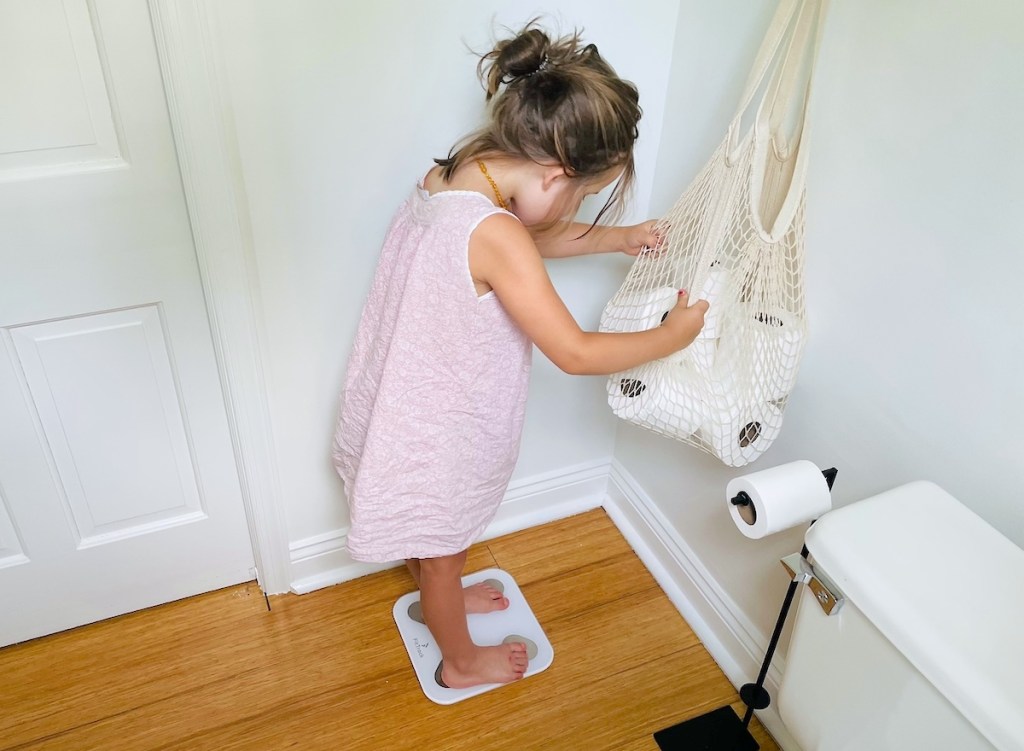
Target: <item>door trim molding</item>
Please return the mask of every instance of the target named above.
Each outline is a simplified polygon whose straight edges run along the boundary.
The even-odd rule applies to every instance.
[[[291,580],[289,545],[267,394],[263,352],[260,339],[262,311],[248,209],[232,112],[226,97],[224,66],[216,45],[215,27],[205,0],[148,0],[160,66],[211,329],[259,583],[265,592],[275,594],[287,591]]]

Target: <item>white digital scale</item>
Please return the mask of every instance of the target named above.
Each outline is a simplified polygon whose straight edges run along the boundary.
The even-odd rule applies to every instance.
[[[470,636],[476,645],[491,646],[513,641],[526,643],[529,661],[524,679],[548,669],[553,660],[553,649],[550,643],[512,576],[503,570],[492,568],[470,574],[462,578],[463,587],[486,581],[501,592],[510,600],[508,609],[486,613],[466,615]],[[443,705],[452,704],[507,684],[486,684],[460,689],[447,688],[440,683],[441,653],[423,620],[419,603],[420,595],[418,591],[403,595],[394,605],[393,616],[423,691],[430,700]]]

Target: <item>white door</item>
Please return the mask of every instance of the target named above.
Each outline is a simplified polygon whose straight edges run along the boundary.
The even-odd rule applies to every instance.
[[[203,294],[146,0],[0,0],[0,646],[254,578],[253,557]]]

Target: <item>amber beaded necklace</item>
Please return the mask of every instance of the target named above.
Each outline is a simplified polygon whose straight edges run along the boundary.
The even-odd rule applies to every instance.
[[[495,181],[488,173],[485,163],[481,160],[477,160],[477,163],[482,173],[489,183],[495,195],[499,207],[509,212],[509,207],[502,196]]]

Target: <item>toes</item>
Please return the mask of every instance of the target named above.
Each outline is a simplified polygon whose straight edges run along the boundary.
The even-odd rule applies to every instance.
[[[496,588],[485,582],[483,582],[468,586],[465,588],[467,592],[475,592],[480,593],[493,600],[501,599],[503,597],[503,593],[502,589]]]
[[[491,578],[483,581],[482,584],[491,588],[495,590],[500,593],[504,593],[504,584],[500,580]]]
[[[492,600],[496,601],[505,599],[502,590],[492,587],[486,583],[482,583],[475,586]]]
[[[532,660],[538,655],[538,646],[534,641],[523,636],[513,634],[506,637],[502,643],[517,645],[521,645],[525,647],[526,655],[528,660]]]
[[[465,605],[468,613],[485,613],[493,611],[509,609],[510,601],[500,592],[480,583],[465,588]]]

